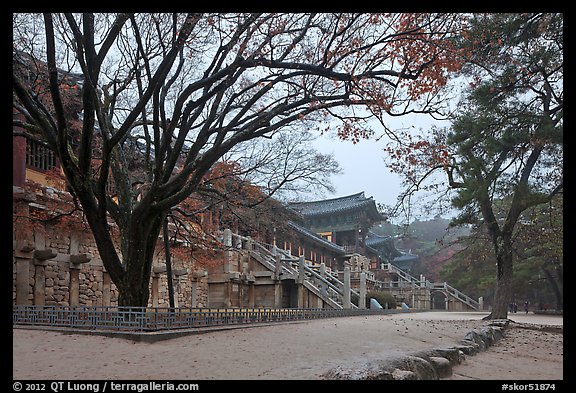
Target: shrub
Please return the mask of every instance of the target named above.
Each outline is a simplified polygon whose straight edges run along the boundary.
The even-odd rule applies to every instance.
[[[370,303],[370,298],[374,298],[383,308],[394,309],[396,308],[397,304],[396,300],[392,294],[386,292],[378,291],[369,291],[366,296],[366,304],[368,308]]]

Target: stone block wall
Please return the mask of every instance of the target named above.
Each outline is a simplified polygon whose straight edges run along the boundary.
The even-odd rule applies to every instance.
[[[43,213],[55,211],[70,212],[74,209],[68,193],[45,187],[13,187],[13,304],[24,305],[84,306],[116,306],[118,302],[118,291],[102,263],[92,234],[87,225],[83,225],[77,221],[73,226],[54,221],[39,220]],[[223,232],[224,245],[230,248],[208,269],[198,266],[180,253],[172,256],[172,268],[176,307],[185,308],[208,307],[216,308],[225,307],[307,307],[316,308],[329,307],[319,297],[294,277],[280,277],[279,259],[266,262],[265,254],[254,253],[251,247],[251,240],[234,237],[229,229]],[[159,237],[149,285],[149,307],[169,307],[168,280],[162,242]]]
[[[13,200],[13,304],[66,306],[73,305],[100,306],[117,306],[118,293],[116,288],[99,257],[94,239],[88,228],[70,228],[54,222],[43,222],[32,219],[40,212],[57,207],[65,212],[71,210],[71,204],[67,202],[64,193],[48,188],[37,188],[31,189],[14,187]],[[173,281],[175,289],[176,307],[205,307],[208,302],[208,281],[203,269],[194,267],[191,261],[173,258]],[[165,262],[163,256],[154,261],[154,268],[150,284],[150,293],[149,306],[168,307],[168,289]]]

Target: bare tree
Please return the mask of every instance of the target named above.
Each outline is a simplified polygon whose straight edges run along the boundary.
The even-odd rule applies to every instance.
[[[311,196],[321,194],[325,192],[334,193],[334,188],[331,182],[331,176],[341,173],[340,164],[329,154],[324,154],[317,152],[312,144],[315,138],[309,131],[288,128],[284,131],[280,132],[272,139],[260,138],[249,143],[241,144],[228,155],[229,159],[236,161],[240,164],[241,172],[237,175],[242,175],[244,179],[260,187],[267,196],[274,196],[283,201],[293,200],[303,194]]]
[[[14,107],[26,117],[19,125],[31,130],[40,130],[44,138],[58,156],[71,190],[81,205],[94,236],[104,265],[118,289],[120,305],[146,306],[148,299],[148,287],[154,250],[165,216],[202,185],[205,175],[215,163],[241,143],[263,137],[270,138],[288,126],[295,128],[336,116],[341,122],[341,136],[354,138],[370,131],[364,127],[357,108],[367,108],[384,122],[386,116],[417,112],[436,113],[444,106],[438,87],[445,83],[446,74],[458,67],[450,38],[458,33],[459,15],[399,14],[386,15],[344,14],[85,14],[44,14],[41,19],[35,18],[37,35],[32,37],[21,20],[29,15],[14,16],[15,56],[22,50],[47,64],[46,91],[34,90],[18,71],[13,74]],[[63,80],[73,72],[81,76],[81,124],[66,110],[67,94]],[[133,188],[134,175],[128,153],[136,137],[141,142],[144,183]],[[120,231],[120,254],[115,250],[108,223],[111,217]],[[105,190],[110,178],[116,186],[118,198],[112,199]],[[271,176],[269,187],[273,191],[280,183]],[[29,60],[25,67],[34,68],[36,63]]]

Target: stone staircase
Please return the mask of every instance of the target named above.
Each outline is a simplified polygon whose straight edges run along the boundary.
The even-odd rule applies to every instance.
[[[232,242],[235,248],[241,248],[248,251],[250,256],[272,273],[274,278],[278,280],[290,279],[302,285],[321,299],[332,308],[343,309],[347,303],[352,308],[358,308],[355,304],[350,302],[351,297],[360,297],[359,292],[350,287],[350,283],[345,284],[332,272],[327,272],[322,263],[319,267],[313,267],[307,264],[303,256],[297,257],[291,255],[288,251],[280,249],[273,245],[267,244],[232,233]],[[397,276],[399,280],[397,285],[442,292],[453,299],[463,303],[475,310],[481,309],[480,303],[445,283],[433,283],[427,280],[419,280],[392,264],[382,264],[382,269]],[[367,281],[370,287],[386,289],[387,283],[367,277]]]
[[[431,290],[438,290],[443,292],[450,297],[467,305],[475,310],[479,310],[481,307],[479,302],[461,292],[455,288],[449,285],[445,282],[439,283],[433,283],[427,280],[421,280],[414,277],[392,264],[388,263],[389,264],[382,264],[382,269],[390,273],[396,274],[401,281],[417,288],[425,288]]]
[[[275,278],[281,280],[290,279],[302,285],[309,291],[313,293],[320,298],[332,308],[339,309],[344,308],[345,289],[345,284],[341,281],[335,275],[328,272],[322,266],[318,268],[312,267],[305,262],[304,257],[297,257],[293,256],[287,251],[277,248],[276,246],[263,243],[248,238],[233,234],[233,244],[241,245],[241,248],[247,249],[251,257],[257,261],[271,272],[273,272]],[[349,289],[350,296],[354,295],[359,297],[359,293],[353,289]],[[355,304],[351,304],[351,308],[358,308]]]

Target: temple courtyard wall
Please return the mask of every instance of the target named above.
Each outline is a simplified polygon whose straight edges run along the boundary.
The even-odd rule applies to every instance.
[[[13,304],[24,305],[68,306],[118,306],[118,291],[100,258],[93,235],[86,225],[70,225],[70,220],[45,220],[46,216],[71,212],[74,206],[65,199],[67,194],[48,187],[29,189],[14,187],[13,206]],[[239,244],[221,254],[221,260],[209,267],[199,266],[190,258],[171,256],[175,299],[175,306],[187,308],[204,307],[218,308],[225,307],[288,307],[323,308],[328,306],[317,295],[297,284],[295,280],[280,280],[277,272],[272,271]],[[169,307],[167,268],[160,238],[153,264],[150,285],[149,307]]]
[[[118,290],[101,261],[91,230],[83,223],[80,210],[75,212],[68,194],[49,187],[27,188],[13,187],[13,304],[49,306],[118,306]],[[254,251],[249,238],[242,238],[226,230],[222,237],[227,251],[222,251],[218,261],[208,267],[200,265],[178,253],[172,255],[172,266],[175,307],[189,308],[258,307],[281,308],[319,308],[338,307],[333,300],[327,298],[319,285],[309,283],[303,270],[294,274],[283,274],[280,260],[275,260],[270,249],[267,255]],[[415,309],[466,310],[465,305],[444,295],[439,296],[443,307],[434,307],[431,290],[419,288],[409,283],[394,281],[385,273],[380,283],[401,302],[405,302]],[[149,289],[150,293],[148,307],[169,307],[167,267],[161,238],[159,238],[153,263]],[[373,273],[355,265],[354,260],[364,258],[356,254],[351,257],[345,270],[350,277],[347,282],[342,272],[341,280],[359,293],[374,289]],[[45,220],[56,214],[63,215],[64,220]],[[344,308],[350,307],[350,298],[341,299]],[[364,285],[359,283],[364,274]],[[360,308],[369,306],[359,304]]]
[[[56,205],[64,212],[71,210],[70,204],[59,198],[58,191],[44,188],[32,191],[14,187],[13,212],[13,304],[67,306],[114,306],[118,304],[118,289],[112,281],[101,260],[92,234],[88,228],[71,227],[61,222],[42,221],[34,219],[48,209],[56,209]],[[206,270],[201,267],[196,268],[192,262],[172,257],[172,264],[175,292],[175,305],[181,307],[208,307],[208,282]],[[149,307],[168,307],[168,287],[164,254],[162,248],[158,247],[159,252],[155,256],[150,284]]]

